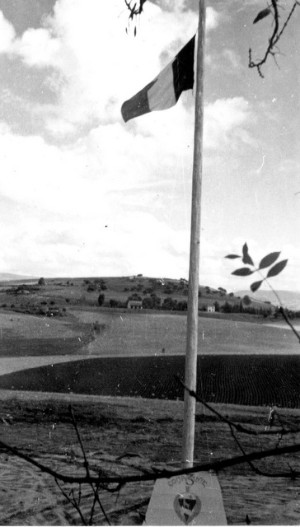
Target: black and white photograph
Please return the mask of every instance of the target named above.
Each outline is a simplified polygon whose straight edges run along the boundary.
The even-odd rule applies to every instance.
[[[0,526],[123,525],[300,525],[300,0],[0,0]]]

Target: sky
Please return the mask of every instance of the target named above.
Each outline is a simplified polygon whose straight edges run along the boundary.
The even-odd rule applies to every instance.
[[[121,104],[150,82],[196,32],[198,2],[194,0],[145,2],[143,15],[136,22],[136,37],[123,0],[0,0],[0,200],[1,234],[0,271],[33,276],[125,276],[141,273],[145,276],[188,278],[194,115],[193,91],[185,92],[174,108],[145,115],[124,124],[120,112]],[[300,44],[298,34],[300,7],[295,13],[279,45],[278,65],[271,59],[263,69],[264,79],[248,66],[248,48],[252,47],[255,58],[264,52],[272,26],[271,16],[253,26],[254,17],[267,3],[260,0],[207,1],[204,94],[203,180],[201,210],[200,284],[232,291],[246,288],[259,277],[237,278],[230,273],[241,264],[223,257],[230,253],[241,254],[242,245],[247,242],[250,254],[256,263],[269,252],[281,251],[281,258],[289,260],[286,269],[271,282],[275,289],[300,290],[300,229],[299,58]],[[281,16],[283,20],[292,2],[282,0]]]

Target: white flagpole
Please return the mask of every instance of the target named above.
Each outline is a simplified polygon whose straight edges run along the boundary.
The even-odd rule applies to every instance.
[[[148,508],[145,521],[146,525],[180,525],[184,524],[203,525],[227,525],[227,523],[220,486],[216,475],[209,472],[201,472],[200,480],[190,474],[185,478],[170,478],[156,481]],[[198,298],[199,276],[200,240],[200,222],[202,171],[203,115],[203,88],[205,25],[205,0],[199,0],[199,20],[198,33],[195,102],[195,121],[192,202],[190,248],[189,292],[188,303],[186,355],[185,364],[185,383],[188,388],[196,391],[198,329]],[[196,400],[185,391],[182,461],[185,467],[192,467],[194,460],[194,441]],[[189,501],[189,508],[185,504],[186,497]]]
[[[196,391],[197,359],[198,337],[198,300],[199,278],[200,240],[201,201],[202,171],[203,117],[203,88],[204,66],[205,24],[205,0],[199,0],[199,13],[197,55],[196,63],[197,65],[195,75],[196,79],[195,102],[194,152],[193,163],[192,202],[191,218],[189,284],[188,299],[187,330],[185,368],[185,385],[191,390]],[[196,401],[185,389],[184,404],[183,449],[182,448],[183,461],[186,466],[192,466],[194,457],[195,413]]]

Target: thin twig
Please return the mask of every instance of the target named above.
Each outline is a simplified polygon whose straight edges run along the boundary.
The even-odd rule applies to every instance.
[[[287,27],[296,8],[296,7],[300,5],[298,0],[295,1],[284,23],[280,30],[279,24],[279,20],[280,16],[278,10],[278,0],[271,0],[272,7],[273,11],[274,24],[274,28],[270,38],[269,39],[269,43],[266,49],[264,56],[260,59],[256,61],[252,61],[252,48],[249,49],[249,53],[248,68],[256,68],[260,77],[264,77],[260,68],[266,63],[269,56],[273,56],[276,63],[275,55],[279,52],[273,50],[282,36]]]
[[[86,471],[86,473],[88,477],[90,476],[89,465],[85,451],[77,425],[71,405],[69,405],[69,410],[71,417],[73,426],[75,430],[77,438],[78,441],[83,455],[84,460],[84,464]]]
[[[197,402],[201,403],[210,411],[214,414],[223,422],[233,427],[238,431],[245,434],[257,436],[264,435],[275,435],[279,434],[284,435],[300,433],[300,429],[290,429],[290,430],[283,428],[271,430],[261,430],[259,431],[251,429],[235,423],[230,420],[222,415],[221,413],[216,410],[199,396],[195,391],[189,389],[178,376],[175,376],[176,379],[189,394],[191,396],[195,398]]]
[[[258,475],[262,476],[275,478],[278,477],[282,477],[282,473],[271,473],[265,472],[259,469],[254,465],[252,461],[248,461],[248,464],[253,471]],[[247,456],[246,452],[234,432],[233,426],[229,425],[230,430],[233,438],[240,450],[244,456]]]
[[[300,335],[293,325],[288,317],[288,316],[283,306],[280,306],[279,310],[280,312],[283,316],[286,322],[292,330],[295,335],[298,339],[298,340],[300,344]]]
[[[87,478],[90,478],[90,473],[89,464],[81,437],[74,414],[72,407],[69,404],[69,410],[71,417],[72,421],[77,437],[84,459],[84,464],[86,471]],[[96,489],[93,484],[94,483],[90,483],[91,488],[93,492],[94,496],[93,504],[91,510],[89,523],[91,526],[94,513],[96,502],[98,504],[109,526],[110,522],[108,517],[102,504],[98,493],[99,489],[99,485],[100,484],[96,483]]]
[[[60,483],[57,478],[54,478],[56,484],[60,490],[62,494],[71,505],[75,508],[79,515],[83,524],[88,526],[88,524],[85,519],[80,508],[81,489],[80,492],[80,496],[78,501],[75,499],[73,489],[70,491],[72,495],[73,499],[71,498],[69,494],[67,494]]]

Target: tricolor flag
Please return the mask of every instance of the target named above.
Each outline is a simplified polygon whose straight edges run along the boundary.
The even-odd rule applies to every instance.
[[[153,111],[168,109],[176,104],[182,92],[186,90],[193,89],[194,83],[194,63],[195,35],[181,50],[176,56],[175,59],[164,68],[155,79],[130,99],[124,102],[121,109],[122,116],[125,122],[131,119]]]

